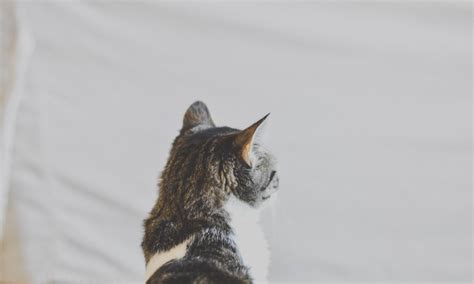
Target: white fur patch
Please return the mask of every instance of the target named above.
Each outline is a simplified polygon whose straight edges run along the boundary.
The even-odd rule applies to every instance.
[[[250,273],[254,280],[259,283],[267,281],[267,277],[270,259],[270,254],[267,241],[264,236],[264,234],[261,226],[258,222],[259,220],[260,210],[252,207],[232,195],[225,205],[225,210],[230,214],[231,218],[230,226],[231,226],[234,233],[233,239],[236,244],[245,265],[250,268]]]
[[[162,265],[171,260],[178,259],[182,258],[186,254],[187,246],[190,242],[192,238],[190,238],[179,244],[167,251],[158,252],[153,255],[149,260],[146,266],[146,277],[145,275],[146,282],[155,272],[155,271],[159,269]]]

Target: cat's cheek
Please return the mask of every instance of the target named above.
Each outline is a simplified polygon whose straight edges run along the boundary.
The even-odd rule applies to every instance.
[[[273,182],[261,193],[261,197],[263,201],[267,201],[273,198],[273,197],[277,192],[279,188],[278,185],[278,181],[274,182]]]

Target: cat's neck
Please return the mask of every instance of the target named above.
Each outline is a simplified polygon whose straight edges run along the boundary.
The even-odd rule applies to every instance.
[[[270,255],[267,242],[264,236],[261,225],[259,224],[260,210],[252,207],[246,203],[233,196],[231,196],[225,205],[224,208],[230,216],[229,224],[232,230],[231,238],[233,239],[242,258],[244,264],[250,268],[250,272],[253,278],[258,282],[262,282],[266,281],[268,270]]]

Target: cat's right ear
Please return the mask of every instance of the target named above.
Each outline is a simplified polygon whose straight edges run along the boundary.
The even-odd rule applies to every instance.
[[[254,139],[260,127],[269,115],[269,113],[250,126],[236,134],[234,141],[234,144],[237,148],[240,158],[250,167],[252,167],[252,153],[253,149]]]
[[[200,125],[211,127],[215,127],[215,125],[211,118],[210,113],[206,105],[201,101],[196,101],[188,108],[184,116],[183,121],[183,125],[182,130],[185,131],[194,127]]]

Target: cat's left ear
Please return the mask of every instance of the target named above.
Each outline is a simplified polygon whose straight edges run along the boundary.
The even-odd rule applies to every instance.
[[[188,108],[184,116],[182,130],[187,130],[192,128],[198,125],[203,125],[209,127],[216,127],[212,119],[209,111],[206,105],[201,101],[196,101]]]
[[[235,138],[234,143],[237,147],[238,153],[242,159],[248,166],[252,167],[252,149],[254,142],[256,136],[262,126],[262,124],[269,115],[269,113],[250,126],[243,130],[238,133]]]

